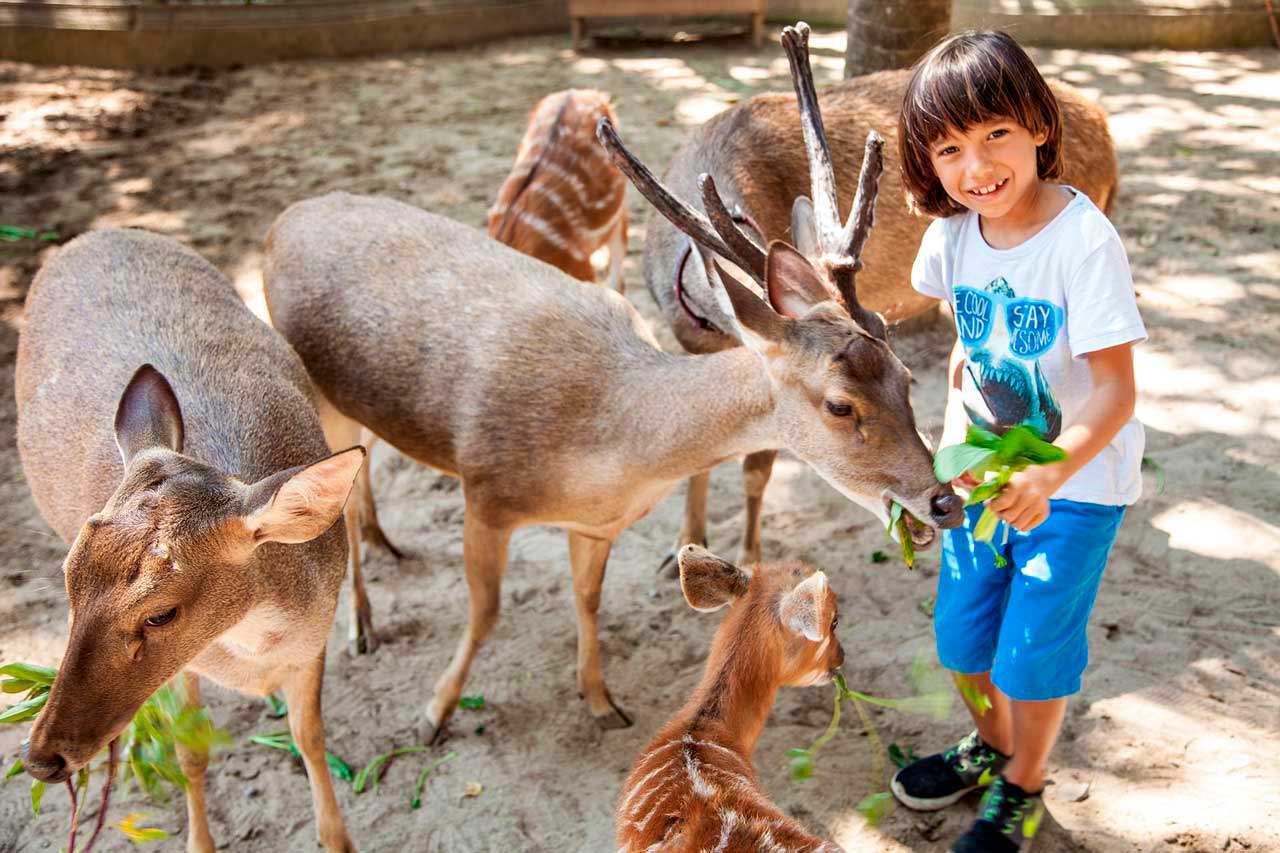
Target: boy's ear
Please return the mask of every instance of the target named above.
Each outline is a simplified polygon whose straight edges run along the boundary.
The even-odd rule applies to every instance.
[[[677,555],[682,590],[689,605],[700,612],[712,612],[746,594],[751,577],[737,566],[696,545],[685,545]]]
[[[817,571],[795,587],[792,591],[783,597],[779,605],[779,614],[782,622],[787,628],[811,641],[816,642],[822,639],[828,624],[823,617],[823,610],[827,595],[828,582],[824,572]]]

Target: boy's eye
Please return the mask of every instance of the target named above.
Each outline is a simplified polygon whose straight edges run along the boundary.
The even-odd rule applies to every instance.
[[[955,153],[959,149],[953,145],[949,145],[937,151],[935,156],[946,156]]]
[[[1009,131],[1003,128],[1000,128],[993,131],[989,134],[989,138],[993,139],[997,139],[1002,137],[1008,135]]]

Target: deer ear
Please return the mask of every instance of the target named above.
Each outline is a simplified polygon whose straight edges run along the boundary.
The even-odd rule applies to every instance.
[[[270,476],[251,486],[244,520],[257,545],[270,541],[291,544],[307,542],[325,532],[340,516],[365,456],[365,448],[357,446],[332,455],[315,463],[286,470]]]
[[[718,261],[713,260],[712,265],[729,301],[733,316],[743,334],[743,343],[757,352],[762,352],[769,343],[779,343],[785,339],[787,321],[762,300],[723,269]]]
[[[747,593],[750,576],[737,566],[696,545],[687,545],[679,552],[678,561],[682,591],[689,605],[700,612],[710,612],[718,609]]]
[[[134,374],[121,396],[115,417],[114,426],[116,442],[126,467],[137,453],[153,447],[164,447],[181,453],[183,445],[184,429],[180,406],[168,380],[150,364],[144,364]]]
[[[793,204],[791,219],[791,229],[792,243],[801,254],[807,257],[818,257],[819,251],[816,230],[816,219],[812,201],[806,196],[801,195],[796,198]]]
[[[832,298],[808,259],[793,247],[782,241],[774,241],[770,246],[766,261],[765,276],[767,291],[770,302],[777,313],[785,317],[796,319],[802,316],[815,305]]]
[[[812,574],[783,597],[779,605],[779,614],[782,622],[787,628],[811,641],[816,642],[822,639],[827,625],[822,615],[827,595],[828,582],[824,573],[819,571]]]

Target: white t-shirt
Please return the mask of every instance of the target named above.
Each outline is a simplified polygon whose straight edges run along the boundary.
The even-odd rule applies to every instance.
[[[1092,376],[1085,354],[1109,347],[1146,340],[1146,331],[1137,307],[1127,256],[1115,228],[1085,194],[1072,190],[1074,197],[1050,223],[1016,247],[1001,250],[990,247],[981,234],[978,214],[970,211],[934,221],[927,230],[912,270],[912,284],[920,293],[950,302],[965,353],[962,399],[971,422],[999,432],[1021,422],[1036,427],[1047,440],[1055,440],[1064,426],[1070,425],[1092,391]],[[1052,497],[1109,505],[1129,505],[1140,497],[1144,431],[1135,417]]]

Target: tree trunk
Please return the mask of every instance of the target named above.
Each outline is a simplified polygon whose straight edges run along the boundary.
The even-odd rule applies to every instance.
[[[908,67],[950,30],[951,0],[849,0],[848,8],[846,61],[844,74],[846,78],[882,70]]]

